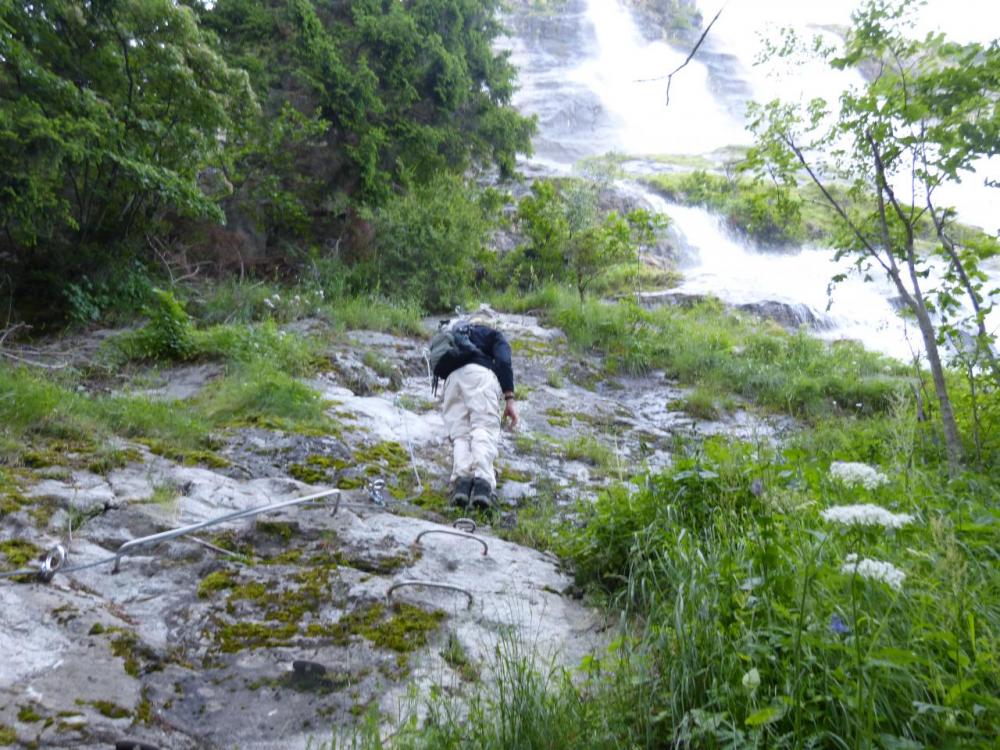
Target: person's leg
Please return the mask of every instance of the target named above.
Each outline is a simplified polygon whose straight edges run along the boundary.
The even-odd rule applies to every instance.
[[[476,480],[473,490],[473,498],[488,503],[490,497],[497,487],[494,463],[498,453],[501,428],[502,402],[502,393],[494,373],[478,367],[476,382],[468,389],[472,472]]]
[[[451,499],[453,503],[463,507],[469,503],[472,488],[474,467],[471,445],[471,422],[464,385],[460,369],[452,374],[446,382],[443,395],[442,412],[443,420],[452,444],[453,458],[451,477]]]

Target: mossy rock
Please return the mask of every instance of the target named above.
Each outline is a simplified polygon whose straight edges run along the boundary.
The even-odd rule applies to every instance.
[[[200,581],[197,591],[197,596],[202,599],[210,598],[214,594],[219,591],[231,589],[235,584],[235,575],[232,571],[226,570],[212,571]]]
[[[124,628],[114,627],[108,627],[98,631],[103,633],[111,635],[110,647],[113,654],[123,659],[123,667],[126,674],[137,678],[144,674],[163,670],[162,659],[153,649],[141,642],[137,634]],[[91,627],[92,634],[98,626]]]
[[[299,525],[294,522],[270,521],[258,520],[255,525],[256,532],[262,534],[272,536],[284,542],[290,541],[299,531]]]
[[[533,474],[527,471],[520,470],[507,466],[502,465],[498,467],[497,473],[499,481],[509,481],[523,483],[530,483],[534,478]]]
[[[113,719],[127,718],[131,716],[131,711],[121,706],[110,701],[102,700],[86,701],[77,698],[76,705],[88,705],[93,707],[103,716]]]
[[[163,441],[152,439],[142,439],[138,441],[147,446],[151,452],[181,464],[192,466],[202,465],[212,468],[227,468],[232,465],[230,461],[212,450],[200,449],[186,449],[169,445]]]
[[[37,469],[60,465],[65,462],[63,456],[53,451],[43,451],[32,450],[22,453],[20,458],[21,462],[26,468]]]
[[[307,484],[317,485],[329,483],[331,477],[326,470],[317,468],[303,464],[293,464],[288,467],[288,473],[291,477]]]
[[[354,454],[354,460],[357,466],[364,466],[375,464],[385,467],[395,473],[406,468],[409,463],[409,455],[406,449],[399,443],[395,441],[387,441],[355,449]]]
[[[405,654],[426,645],[428,636],[438,628],[446,615],[438,610],[429,612],[413,605],[398,602],[389,611],[383,604],[371,604],[344,615],[333,626],[329,626],[329,634],[337,645],[346,645],[352,636],[360,635],[377,648]]]
[[[25,704],[18,707],[18,711],[17,716],[19,721],[23,723],[35,723],[43,720],[45,717],[37,711],[35,705],[31,704]]]
[[[13,539],[0,542],[0,553],[6,557],[11,568],[20,568],[32,561],[40,558],[42,551],[39,547],[28,541],[23,539]]]
[[[294,623],[287,623],[276,627],[273,623],[238,622],[224,624],[219,622],[214,632],[215,640],[220,650],[225,653],[233,653],[248,649],[265,648],[271,648],[289,645],[298,633],[298,626]]]

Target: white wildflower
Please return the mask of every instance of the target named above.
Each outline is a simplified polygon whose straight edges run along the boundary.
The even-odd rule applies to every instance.
[[[900,528],[915,519],[912,515],[903,513],[894,513],[880,506],[872,504],[855,504],[853,505],[837,506],[825,509],[821,512],[821,516],[825,521],[851,526],[880,526],[887,529],[893,529]]]
[[[274,304],[271,300],[270,298],[264,298],[263,303],[263,304],[270,309],[275,309],[275,305]]]
[[[752,668],[742,676],[742,686],[749,691],[752,692],[760,685],[761,679],[757,668]]]
[[[870,490],[886,483],[888,479],[882,472],[864,463],[848,462],[833,462],[830,467],[830,473],[832,477],[849,486],[861,485]]]
[[[866,558],[858,560],[857,555],[852,554],[847,557],[845,562],[841,567],[841,572],[847,574],[856,574],[863,578],[884,583],[896,590],[901,590],[905,577],[905,573],[888,562]]]

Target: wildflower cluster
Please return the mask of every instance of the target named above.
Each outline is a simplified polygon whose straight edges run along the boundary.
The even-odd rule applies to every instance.
[[[905,579],[905,573],[889,562],[866,558],[859,559],[857,555],[852,553],[847,556],[844,563],[841,567],[841,572],[847,574],[855,574],[866,579],[884,583],[898,591],[902,589],[902,585]]]
[[[830,476],[848,486],[862,486],[866,489],[872,490],[888,482],[886,475],[880,471],[864,463],[850,462],[833,462],[830,467]]]
[[[827,508],[821,512],[821,517],[828,522],[837,523],[849,526],[880,526],[887,529],[897,529],[913,521],[914,517],[910,514],[900,513],[894,513],[880,506],[872,504],[854,504]]]
[[[264,298],[262,302],[264,306],[273,311],[277,311],[283,308],[286,315],[293,317],[309,312],[313,308],[317,309],[324,301],[324,290],[315,290],[304,295],[297,294],[285,300],[276,292]]]

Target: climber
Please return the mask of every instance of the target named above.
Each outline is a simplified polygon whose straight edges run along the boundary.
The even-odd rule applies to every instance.
[[[518,424],[510,346],[504,335],[494,327],[489,312],[482,310],[442,330],[431,343],[433,374],[438,378],[446,378],[443,395],[443,418],[453,449],[451,503],[463,508],[471,504],[475,509],[487,510],[492,508],[495,496],[496,478],[493,464],[498,452],[502,419],[507,417],[511,430]],[[438,346],[443,353],[435,357]]]

